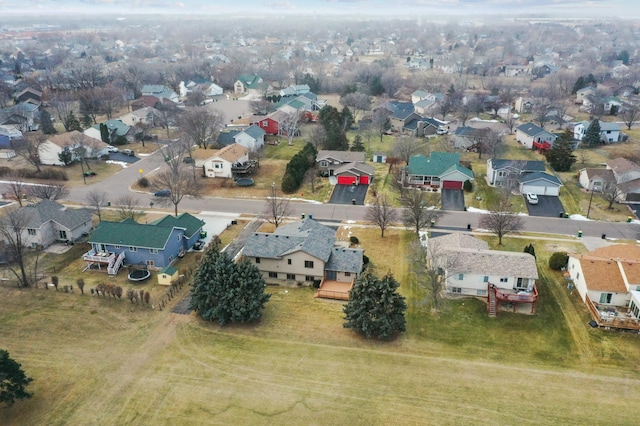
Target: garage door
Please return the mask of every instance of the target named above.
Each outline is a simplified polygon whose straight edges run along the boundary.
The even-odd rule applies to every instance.
[[[531,185],[522,185],[522,187],[521,191],[523,194],[530,193],[538,195],[546,195],[545,192],[545,187],[543,186]]]
[[[356,182],[356,178],[353,176],[338,176],[338,184],[343,185],[348,185],[355,184]]]
[[[369,176],[364,175],[360,177],[360,184],[368,184],[370,183],[369,178]]]
[[[628,193],[626,196],[626,201],[632,201],[636,202],[640,201],[640,193]]]
[[[442,188],[445,189],[462,189],[463,187],[463,182],[455,181],[445,181],[447,180],[443,181]]]

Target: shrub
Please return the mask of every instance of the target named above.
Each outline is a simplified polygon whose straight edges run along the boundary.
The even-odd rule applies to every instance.
[[[351,236],[350,238],[350,242],[353,244],[359,244],[359,239],[355,236]]]
[[[125,136],[118,136],[113,143],[113,145],[119,146],[126,145],[128,142]]]
[[[568,254],[565,252],[556,252],[551,255],[551,256],[549,260],[549,267],[554,270],[560,270],[566,266],[568,261]]]
[[[147,188],[149,186],[149,182],[147,178],[146,177],[142,177],[138,179],[138,185],[143,188]]]
[[[463,190],[466,192],[470,192],[474,189],[473,188],[472,184],[470,180],[466,180],[463,185]]]

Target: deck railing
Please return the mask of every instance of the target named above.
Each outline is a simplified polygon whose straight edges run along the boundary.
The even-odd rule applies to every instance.
[[[104,263],[108,264],[112,262],[115,257],[115,253],[101,252],[96,252],[92,249],[83,255],[82,259],[85,261],[90,262]]]
[[[615,328],[629,330],[636,330],[640,331],[640,320],[632,317],[623,317],[616,315],[603,315],[602,311],[598,310],[594,303],[587,296],[586,300],[586,304],[593,320],[597,323],[599,327],[608,328]]]
[[[537,301],[538,295],[537,287],[534,285],[532,293],[510,293],[501,291],[496,288],[496,296],[499,300],[504,301],[515,303],[533,303]]]

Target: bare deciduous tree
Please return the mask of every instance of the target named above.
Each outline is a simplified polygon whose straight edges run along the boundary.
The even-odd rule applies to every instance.
[[[223,125],[224,119],[222,113],[216,110],[211,110],[206,107],[193,107],[185,110],[180,116],[179,121],[180,129],[190,142],[202,148],[206,149],[211,144],[215,143],[218,136],[219,132]]]
[[[293,139],[299,134],[299,130],[302,119],[303,112],[300,110],[294,110],[286,113],[283,118],[279,123],[279,128],[280,132],[286,136],[289,146],[293,145]]]
[[[404,225],[415,230],[416,234],[425,228],[436,222],[444,213],[436,207],[440,204],[440,195],[435,193],[427,193],[414,189],[406,189],[401,196],[401,202],[404,208],[403,213],[403,221]]]
[[[157,190],[169,190],[168,195],[163,197],[154,197],[155,201],[161,204],[165,204],[169,203],[173,204],[174,210],[174,215],[178,216],[178,206],[182,200],[186,195],[197,197],[201,194],[201,186],[199,181],[192,178],[190,171],[187,166],[183,164],[179,164],[175,168],[169,167],[159,172],[154,176],[153,187]]]
[[[625,125],[626,125],[628,130],[631,130],[632,126],[637,120],[640,114],[640,108],[633,104],[628,104],[624,106],[621,116]]]
[[[27,134],[21,144],[13,144],[12,148],[13,148],[17,155],[24,159],[28,163],[36,168],[38,172],[41,172],[40,147],[46,140],[46,135]]]
[[[27,186],[24,180],[24,175],[21,171],[17,170],[13,170],[7,177],[9,182],[6,185],[9,191],[11,198],[15,198],[18,202],[22,208],[23,197],[26,197],[27,193]]]
[[[289,205],[289,199],[280,196],[277,189],[277,187],[274,183],[271,188],[270,194],[266,199],[266,203],[262,214],[267,222],[272,223],[277,228],[286,218],[292,214],[292,211]]]
[[[139,200],[131,194],[126,194],[119,197],[114,201],[114,205],[116,209],[118,215],[121,220],[129,219],[136,220],[140,217],[141,213],[139,205]]]
[[[498,238],[498,244],[502,246],[502,238],[506,235],[510,233],[516,232],[522,229],[523,223],[521,218],[513,213],[501,211],[493,211],[482,216],[479,223],[480,227],[487,229],[492,232],[495,233]]]
[[[411,156],[421,153],[426,154],[427,146],[424,142],[414,137],[401,136],[397,137],[393,144],[392,150],[393,156],[400,158],[408,165]]]
[[[370,110],[371,106],[371,97],[365,93],[357,92],[349,93],[341,97],[340,104],[348,106],[352,110],[354,123],[358,121],[358,116],[362,113]]]
[[[91,190],[87,195],[85,199],[88,205],[93,208],[95,213],[98,217],[99,221],[101,221],[101,218],[104,207],[106,207],[108,203],[107,198],[107,193],[103,191],[97,190]]]
[[[381,230],[381,238],[384,238],[384,232],[391,224],[397,221],[398,215],[397,211],[392,207],[386,194],[379,194],[376,198],[373,204],[368,207],[366,212],[365,219],[370,222],[378,226]]]
[[[622,192],[619,187],[614,180],[612,181],[605,181],[602,186],[601,195],[608,204],[607,209],[612,209],[615,202],[619,201],[622,194]]]
[[[60,182],[53,182],[55,183],[48,184],[30,185],[27,190],[28,196],[42,200],[46,199],[55,201],[67,197],[69,194],[69,190],[64,183]]]
[[[416,240],[410,244],[410,271],[416,283],[427,291],[427,297],[430,301],[434,311],[438,311],[442,305],[442,293],[445,289],[447,272],[453,264],[454,266],[457,257],[455,253],[446,249],[439,244],[437,240],[430,239],[428,242]]]
[[[39,253],[38,244],[35,248],[35,258],[30,262],[27,257],[27,249],[33,246],[29,235],[26,231],[30,220],[30,216],[24,208],[7,209],[0,218],[0,237],[4,241],[5,253],[9,259],[8,268],[17,278],[19,287],[29,287],[32,283],[36,281]]]

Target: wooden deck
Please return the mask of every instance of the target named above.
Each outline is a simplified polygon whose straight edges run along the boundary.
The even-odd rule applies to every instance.
[[[597,308],[596,304],[587,297],[586,299],[586,303],[592,318],[599,327],[607,329],[613,328],[625,330],[640,331],[640,320],[624,312],[620,312],[617,310],[602,310]]]
[[[324,278],[319,288],[314,297],[318,298],[322,298],[340,300],[349,300],[349,293],[352,287],[353,287],[354,281],[349,282],[345,282],[330,280],[324,280]]]

